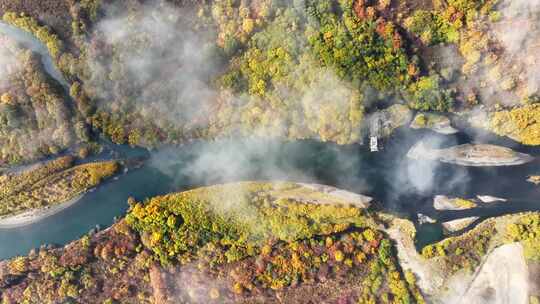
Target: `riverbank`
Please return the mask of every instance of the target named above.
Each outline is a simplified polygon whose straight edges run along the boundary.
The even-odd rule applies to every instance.
[[[514,225],[525,222],[533,222],[533,218],[537,217],[539,213],[522,213],[488,219],[472,230],[457,236],[447,238],[433,245],[426,246],[421,255],[414,247],[414,235],[416,231],[412,222],[397,218],[392,218],[386,231],[395,244],[400,265],[405,271],[411,271],[416,277],[418,286],[430,303],[528,303],[529,296],[536,298],[540,279],[531,268],[535,268],[536,262],[528,256],[527,252],[531,253],[530,241],[526,241],[528,236],[519,235],[515,240],[508,237],[509,231],[515,230]]]
[[[50,216],[54,215],[71,206],[78,202],[85,194],[82,194],[72,199],[67,201],[56,205],[43,208],[39,209],[30,210],[16,215],[0,218],[0,229],[12,229],[21,227],[35,223],[40,221]]]

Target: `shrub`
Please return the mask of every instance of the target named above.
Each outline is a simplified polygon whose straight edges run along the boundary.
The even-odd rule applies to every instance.
[[[453,104],[452,91],[440,87],[441,78],[437,75],[432,75],[419,78],[418,81],[412,83],[408,89],[408,95],[409,105],[416,110],[429,111],[447,111],[451,109]]]
[[[424,44],[431,45],[441,43],[456,43],[459,39],[459,24],[455,25],[446,20],[441,14],[434,11],[418,10],[405,21],[405,25],[409,31],[418,36]]]

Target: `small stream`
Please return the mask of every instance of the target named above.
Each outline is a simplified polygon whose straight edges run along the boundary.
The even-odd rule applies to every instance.
[[[451,136],[439,135],[426,130],[413,130],[403,127],[384,143],[384,149],[377,153],[370,153],[367,146],[355,145],[341,146],[309,140],[291,142],[269,139],[235,139],[192,143],[177,147],[167,147],[153,152],[110,144],[96,159],[145,157],[147,161],[143,167],[128,172],[106,182],[86,195],[76,204],[39,222],[20,228],[0,230],[0,260],[23,254],[43,244],[65,244],[80,237],[96,226],[107,227],[113,223],[113,218],[123,216],[128,208],[127,199],[131,196],[139,201],[154,196],[213,184],[246,180],[285,180],[301,182],[317,182],[372,196],[376,201],[375,207],[416,221],[416,213],[423,213],[441,221],[445,221],[472,216],[479,216],[483,219],[500,215],[540,209],[540,188],[526,181],[528,175],[540,174],[540,148],[522,146],[510,140],[489,134],[470,131]],[[406,158],[407,151],[419,140],[427,137],[442,147],[476,141],[507,146],[521,152],[538,157],[532,162],[523,166],[470,168],[436,162],[410,160]],[[436,211],[433,207],[433,198],[436,194],[456,197],[473,198],[477,195],[488,195],[507,198],[510,202],[482,205],[477,208],[461,211]],[[45,47],[31,35],[0,22],[0,32],[17,39],[21,44],[40,54],[46,71],[67,89],[68,85],[55,66]],[[442,231],[439,224],[418,226],[417,244],[419,246],[442,239]]]

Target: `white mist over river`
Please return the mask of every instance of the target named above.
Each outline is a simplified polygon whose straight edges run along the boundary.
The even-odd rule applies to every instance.
[[[487,217],[530,210],[540,210],[540,188],[526,181],[526,175],[540,171],[540,163],[536,161],[523,166],[491,168],[468,168],[438,163],[423,164],[406,158],[406,153],[415,140],[427,133],[422,131],[400,130],[381,153],[370,153],[364,145],[341,146],[313,141],[283,142],[285,141],[255,139],[197,142],[180,147],[171,147],[152,152],[121,146],[111,145],[121,159],[129,159],[143,155],[148,159],[141,169],[134,169],[111,180],[86,195],[75,205],[38,223],[14,229],[0,230],[0,258],[6,258],[25,253],[45,243],[64,244],[80,237],[98,224],[103,228],[113,223],[113,217],[121,217],[128,208],[127,199],[131,196],[138,200],[175,191],[181,191],[212,184],[250,180],[286,180],[298,182],[313,182],[330,185],[375,197],[376,207],[414,219],[419,212],[443,220],[447,220],[471,216]],[[477,195],[490,195],[508,198],[510,202],[487,204],[483,207],[460,211],[434,211],[432,204],[433,196],[439,194],[463,197],[473,197]],[[428,242],[441,236],[427,228],[419,231],[420,242]],[[414,179],[419,177],[413,168],[431,168],[432,172],[418,171],[425,175],[420,188]],[[106,151],[99,157],[110,158],[110,151]]]

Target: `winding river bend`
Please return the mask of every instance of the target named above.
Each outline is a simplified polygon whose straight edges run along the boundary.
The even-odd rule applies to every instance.
[[[101,159],[143,157],[148,159],[142,168],[132,170],[109,181],[86,195],[76,204],[35,224],[17,228],[0,230],[0,259],[21,255],[43,244],[65,244],[82,236],[97,225],[104,227],[111,225],[114,217],[122,216],[128,207],[126,200],[131,196],[138,200],[175,191],[180,191],[211,184],[247,180],[288,180],[300,182],[317,182],[372,196],[377,203],[375,207],[415,220],[417,213],[423,213],[441,221],[477,216],[483,219],[494,216],[532,210],[540,210],[540,188],[526,181],[528,175],[540,174],[540,148],[521,146],[512,141],[489,134],[480,134],[469,131],[450,136],[437,135],[429,131],[400,129],[390,138],[381,152],[371,154],[365,146],[357,145],[343,146],[313,141],[288,142],[268,139],[225,140],[209,142],[195,142],[179,147],[170,147],[151,152],[144,150],[109,144],[103,153],[96,157]],[[414,161],[406,158],[407,151],[419,140],[426,137],[438,141],[441,147],[466,143],[476,140],[486,143],[508,146],[520,152],[531,154],[537,158],[532,162],[522,166],[469,168],[429,161]],[[436,211],[432,205],[434,196],[440,194],[455,197],[473,198],[477,195],[488,195],[507,198],[508,202],[482,205],[474,209],[459,211]],[[13,38],[23,45],[40,54],[46,71],[66,89],[68,84],[56,68],[45,47],[32,36],[16,28],[0,23],[0,32]],[[420,225],[417,240],[418,246],[441,239],[442,235],[440,225]]]

